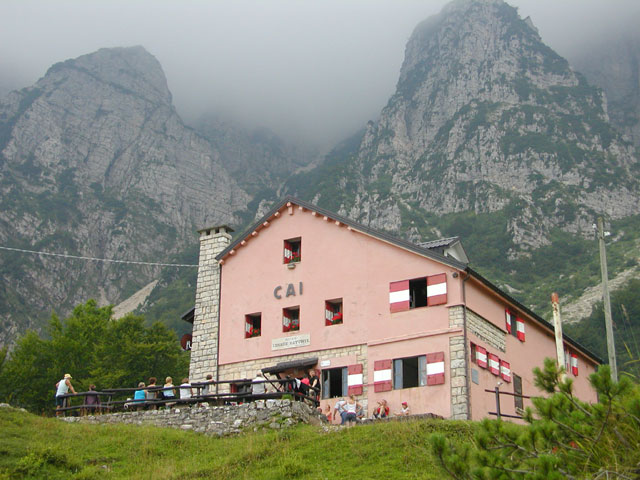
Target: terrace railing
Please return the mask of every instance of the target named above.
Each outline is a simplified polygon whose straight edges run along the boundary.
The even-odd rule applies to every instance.
[[[98,391],[82,392],[62,395],[65,400],[65,406],[56,410],[56,414],[77,413],[83,415],[101,413],[111,413],[120,411],[152,409],[182,405],[208,404],[213,405],[230,405],[259,400],[290,398],[294,400],[308,402],[315,407],[319,406],[319,389],[308,386],[303,390],[295,387],[295,380],[288,379],[278,380],[264,380],[260,382],[245,379],[237,380],[194,382],[188,386],[180,386],[166,387],[162,386],[130,388],[109,388]],[[260,383],[273,386],[272,391],[258,394],[253,394],[250,387]],[[135,391],[142,391],[155,393],[154,398],[146,398],[142,400],[134,400]],[[180,398],[180,389],[189,389],[191,395],[187,398]],[[88,396],[98,396],[98,403],[87,402]],[[173,390],[174,397],[168,397],[160,392]],[[243,390],[231,392],[233,385]],[[219,387],[228,385],[228,389]],[[224,389],[229,391],[219,392]]]

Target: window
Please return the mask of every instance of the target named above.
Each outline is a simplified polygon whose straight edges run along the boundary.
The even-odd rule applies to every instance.
[[[287,264],[292,263],[296,263],[301,261],[301,237],[296,239],[290,239],[284,241],[284,250],[283,263]]]
[[[477,363],[477,353],[476,344],[474,343],[470,343],[470,350],[471,362],[473,363]]]
[[[325,399],[329,398],[342,397],[347,395],[348,387],[347,381],[348,381],[348,367],[341,367],[339,368],[328,369],[322,371],[322,398]]]
[[[399,359],[395,359],[393,362],[393,379],[394,389],[399,389],[410,388],[427,385],[426,355],[419,356]]]
[[[245,315],[245,338],[257,337],[261,336],[261,313],[256,313],[252,314]]]
[[[522,395],[522,379],[518,375],[514,374],[512,376],[513,380],[514,394],[517,395]],[[519,396],[514,396],[514,404],[517,412],[518,409],[523,410],[523,398]]]
[[[517,317],[514,313],[507,309],[506,311],[505,309],[506,326],[508,333],[517,338],[517,326],[516,321]]]
[[[447,303],[447,292],[446,273],[409,280],[390,282],[389,298],[390,310],[393,313],[421,307],[441,305]]]
[[[343,314],[342,299],[336,299],[334,300],[329,300],[325,301],[325,325],[327,326],[339,324],[343,324]]]
[[[410,309],[416,308],[423,307],[427,306],[427,281],[426,277],[410,280],[409,284],[410,298]]]
[[[283,332],[295,331],[299,331],[300,327],[300,309],[298,305],[294,307],[284,308],[283,311]]]
[[[517,330],[517,326],[514,321],[514,323],[511,329],[511,335],[517,338],[518,338]]]

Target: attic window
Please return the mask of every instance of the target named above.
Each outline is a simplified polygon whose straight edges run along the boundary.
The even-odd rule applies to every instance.
[[[300,327],[300,309],[298,305],[294,307],[284,308],[283,311],[283,332],[299,331]]]
[[[245,338],[257,337],[261,336],[261,313],[256,313],[252,314],[245,315]]]
[[[338,299],[330,300],[325,301],[325,325],[327,326],[339,324],[343,324],[343,315],[342,298]]]
[[[295,239],[284,240],[284,248],[283,263],[286,264],[292,263],[296,263],[301,261],[301,238],[293,238]]]

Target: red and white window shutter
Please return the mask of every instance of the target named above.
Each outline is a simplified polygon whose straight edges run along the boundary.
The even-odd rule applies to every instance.
[[[392,390],[392,360],[382,360],[374,362],[374,392],[381,392],[388,391]]]
[[[250,337],[253,329],[253,324],[250,320],[248,316],[245,316],[245,338],[246,338]]]
[[[410,306],[409,279],[404,281],[392,282],[390,284],[390,291],[389,296],[390,310],[392,313],[402,311],[409,310]]]
[[[291,243],[287,241],[284,241],[284,263],[290,263],[292,259],[293,255],[293,249]]]
[[[524,342],[525,340],[525,325],[524,320],[518,317],[517,319],[516,317],[517,331],[517,337],[520,341]]]
[[[445,375],[444,356],[444,352],[437,352],[435,353],[431,353],[426,355],[426,365],[427,381],[427,385],[436,385],[445,383]]]
[[[439,274],[427,277],[427,305],[429,306],[445,304],[447,303],[447,294],[446,273]]]
[[[283,332],[289,332],[291,328],[291,315],[289,311],[287,310],[283,310]]]
[[[505,311],[505,317],[506,329],[508,333],[512,333],[512,328],[514,328],[516,320],[516,316],[511,312],[507,309]]]
[[[325,325],[327,326],[332,325],[332,321],[334,314],[333,310],[333,306],[328,302],[325,302]]]
[[[489,353],[488,356],[488,361],[489,371],[494,375],[499,376],[500,374],[500,360],[498,356],[494,354]]]
[[[348,374],[347,381],[348,391],[348,395],[361,395],[363,392],[363,368],[362,364],[356,364],[348,366]]]
[[[506,382],[511,382],[512,380],[510,367],[510,363],[507,362],[501,359],[500,364],[500,375],[502,379]]]
[[[573,353],[571,353],[571,369],[572,373],[574,376],[578,376],[578,358],[577,354]]]
[[[488,364],[488,361],[486,349],[482,347],[478,346],[476,346],[476,358],[478,366],[482,368],[487,368]]]

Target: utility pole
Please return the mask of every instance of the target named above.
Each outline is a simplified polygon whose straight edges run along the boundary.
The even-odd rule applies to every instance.
[[[597,234],[599,242],[600,260],[602,279],[604,309],[608,355],[612,378],[616,383],[618,380],[615,347],[609,291],[608,284],[607,260],[606,259],[604,223],[602,217],[598,217],[597,224]]]
[[[562,324],[558,294],[554,292],[551,296],[554,324],[557,359],[557,364],[559,368],[565,368],[564,342],[563,339]],[[565,375],[563,374],[561,379],[565,380]]]

